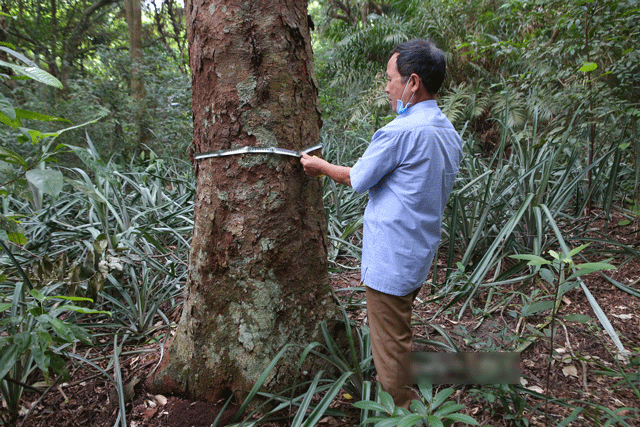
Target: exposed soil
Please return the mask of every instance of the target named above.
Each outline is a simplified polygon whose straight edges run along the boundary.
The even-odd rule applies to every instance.
[[[573,313],[592,317],[588,322],[564,321],[558,325],[553,346],[555,351],[549,368],[549,340],[538,337],[521,352],[521,367],[526,387],[580,407],[590,407],[571,426],[592,426],[595,403],[621,415],[635,413],[631,410],[640,408],[640,401],[628,385],[620,384],[621,378],[603,375],[597,371],[617,370],[620,361],[625,372],[640,374],[640,367],[625,364],[619,358],[613,341],[600,325],[583,291],[577,287],[566,294],[559,311],[559,318]],[[439,313],[440,303],[428,303],[431,291],[426,285],[420,293],[415,308],[415,319],[441,327],[449,333],[462,352],[497,348],[515,350],[545,322],[545,316],[531,316],[519,321],[524,300],[519,295],[497,306],[487,317],[481,315],[489,297],[487,289],[479,291],[459,320],[457,311],[449,310]],[[77,367],[69,380],[43,394],[28,390],[23,395],[23,410],[17,424],[27,427],[46,426],[66,427],[77,426],[111,427],[116,424],[118,404],[113,385],[101,376]],[[127,419],[129,426],[209,427],[219,415],[218,426],[229,425],[238,407],[230,406],[220,415],[225,401],[211,402],[195,402],[175,396],[154,396],[146,391],[142,381],[155,366],[160,356],[157,343],[123,350],[144,350],[148,352],[121,357],[124,380],[132,391],[127,397]],[[516,423],[519,417],[534,426],[553,425],[571,413],[572,409],[552,401],[547,403],[548,425],[545,416],[545,401],[520,393],[510,393],[498,387],[486,388],[467,386],[458,390],[453,397],[468,407],[465,411],[484,425],[499,426],[524,425]],[[597,274],[590,274],[584,281],[617,332],[623,345],[639,360],[640,346],[640,299],[622,291]],[[636,290],[640,289],[640,261],[621,253],[611,261],[619,269],[606,272],[615,280]],[[609,237],[636,249],[640,247],[639,227],[636,223],[605,230]],[[356,426],[359,413],[343,395],[331,405],[354,414],[352,418],[325,417],[318,425],[333,426]],[[359,287],[359,273],[354,270],[331,275],[334,290]],[[525,284],[521,294],[528,297],[536,285],[543,296],[553,291],[545,283]],[[432,326],[415,329],[416,338],[442,339]],[[349,315],[359,323],[365,320],[366,312],[356,304],[349,304]],[[519,400],[526,401],[528,407],[537,406],[537,412],[519,414],[516,409]],[[338,295],[353,302],[363,297],[359,292],[340,290]],[[606,232],[596,223],[587,234],[595,235]],[[416,343],[415,351],[442,351]],[[625,420],[629,425],[640,426],[640,411],[635,418]],[[489,302],[489,308],[499,302],[497,292]],[[524,284],[513,284],[500,290],[518,289]],[[95,350],[88,348],[86,358],[96,357]],[[600,248],[605,257],[612,256],[608,248]],[[444,274],[444,269],[438,269],[438,275]],[[27,421],[22,422],[31,408]],[[105,369],[109,359],[105,358]]]

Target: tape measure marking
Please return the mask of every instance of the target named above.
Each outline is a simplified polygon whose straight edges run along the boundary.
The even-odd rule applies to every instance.
[[[324,146],[320,143],[305,148],[299,151],[290,150],[276,147],[263,147],[247,146],[238,148],[218,150],[194,154],[194,160],[196,160],[242,154],[276,154],[290,156],[299,158],[302,157],[302,153],[308,153],[322,148]]]

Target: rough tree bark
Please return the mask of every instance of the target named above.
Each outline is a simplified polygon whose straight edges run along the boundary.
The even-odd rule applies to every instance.
[[[195,161],[197,195],[187,297],[176,335],[158,372],[148,383],[156,390],[177,392],[195,399],[213,400],[231,391],[248,390],[278,351],[287,343],[306,344],[319,338],[319,321],[335,316],[336,307],[329,293],[326,248],[326,223],[319,180],[305,175],[297,158],[269,154],[245,154]],[[190,0],[186,5],[193,97],[193,148],[197,152],[244,146],[275,146],[297,150],[318,141],[320,121],[305,0]],[[267,389],[276,390],[292,383],[297,358],[293,354],[285,358],[269,379]]]

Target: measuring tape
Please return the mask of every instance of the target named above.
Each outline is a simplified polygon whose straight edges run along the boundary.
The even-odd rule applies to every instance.
[[[302,157],[302,153],[308,153],[322,148],[324,146],[320,143],[305,148],[299,151],[284,149],[276,147],[262,147],[248,146],[230,149],[224,149],[194,154],[194,159],[198,160],[202,159],[219,157],[242,154],[276,154],[290,156],[300,158]]]

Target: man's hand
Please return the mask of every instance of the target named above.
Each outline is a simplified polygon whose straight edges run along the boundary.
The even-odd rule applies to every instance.
[[[314,177],[318,177],[324,175],[324,173],[322,170],[323,164],[329,164],[326,161],[315,156],[311,156],[305,153],[302,153],[301,163],[303,166],[305,173],[309,176]]]
[[[315,177],[326,175],[338,183],[351,186],[350,173],[351,168],[342,166],[334,165],[320,158],[314,156],[310,156],[306,153],[302,153],[301,163],[303,166],[305,173],[310,176]]]

